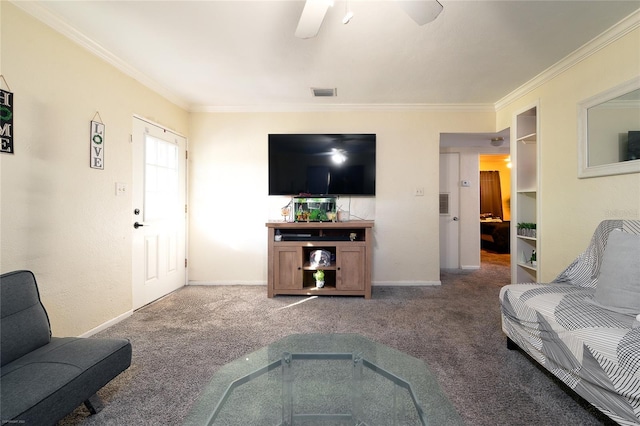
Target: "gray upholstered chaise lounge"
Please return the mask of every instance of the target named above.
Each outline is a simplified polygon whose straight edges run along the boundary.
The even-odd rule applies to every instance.
[[[522,349],[584,399],[621,425],[640,425],[640,322],[636,319],[640,317],[640,220],[604,220],[597,228],[588,248],[550,283],[510,284],[501,289],[502,328],[508,338],[508,347]]]
[[[84,402],[93,415],[101,408],[96,392],[115,377],[128,368],[131,362],[132,349],[129,341],[125,339],[65,338],[51,337],[49,319],[40,299],[35,277],[30,271],[17,271],[0,275],[1,322],[0,327],[1,372],[0,383],[0,413],[2,424],[49,425],[54,424]]]

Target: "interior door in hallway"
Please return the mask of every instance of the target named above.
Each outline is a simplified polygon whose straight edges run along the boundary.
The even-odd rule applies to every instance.
[[[133,244],[132,274],[133,278],[133,308],[137,309],[185,285],[186,278],[186,138],[138,118],[134,118],[132,139],[133,149],[133,186],[132,190],[133,204],[132,220]]]
[[[457,269],[460,267],[459,232],[459,163],[460,161],[458,153],[440,153],[440,207],[440,267],[446,269]]]

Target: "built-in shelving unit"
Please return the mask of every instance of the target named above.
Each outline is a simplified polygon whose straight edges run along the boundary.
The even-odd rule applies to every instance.
[[[358,220],[346,222],[268,222],[266,225],[268,229],[268,298],[279,294],[296,295],[352,295],[371,298],[372,229],[375,222]],[[310,262],[311,254],[317,250],[323,250],[330,253],[330,264],[321,266],[314,265]],[[313,274],[321,269],[324,273],[324,285],[319,288]]]
[[[539,155],[540,151],[539,124],[539,108],[537,104],[526,108],[515,115],[513,130],[515,136],[511,149],[512,165],[512,216],[516,219],[511,221],[512,225],[511,257],[512,283],[527,282],[537,282],[540,270],[540,205],[539,182]],[[524,233],[518,231],[518,223],[536,224],[535,229],[529,229]]]

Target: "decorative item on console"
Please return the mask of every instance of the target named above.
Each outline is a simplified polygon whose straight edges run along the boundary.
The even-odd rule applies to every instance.
[[[324,275],[325,275],[323,270],[317,270],[314,274],[313,272],[313,276],[316,281],[316,287],[320,288],[324,287],[325,282],[324,279]]]
[[[318,249],[320,250],[315,250],[310,253],[310,265],[312,268],[325,267],[330,266],[331,262],[331,253],[326,250]]]
[[[332,197],[328,196],[324,197],[304,197],[294,197],[293,200],[294,210],[293,208],[295,222],[334,222],[336,219],[336,197]]]

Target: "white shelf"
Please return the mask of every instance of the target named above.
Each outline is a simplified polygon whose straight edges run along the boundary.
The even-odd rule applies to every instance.
[[[533,144],[537,143],[537,133],[534,132],[534,133],[529,134],[517,139],[518,142],[522,142],[524,144]]]
[[[533,271],[537,271],[537,266],[532,266],[534,265],[518,262],[518,266],[519,266],[526,269]]]
[[[512,171],[512,222],[517,223],[537,223],[537,231],[536,236],[518,235],[517,227],[513,227],[511,238],[512,276],[512,282],[535,282],[539,281],[540,267],[539,261],[533,266],[530,261],[533,253],[537,253],[537,260],[542,259],[539,252],[540,246],[540,229],[541,225],[540,214],[539,177],[539,165],[538,124],[539,105],[535,104],[516,113],[513,121],[516,143],[512,145],[512,157],[514,161]]]

